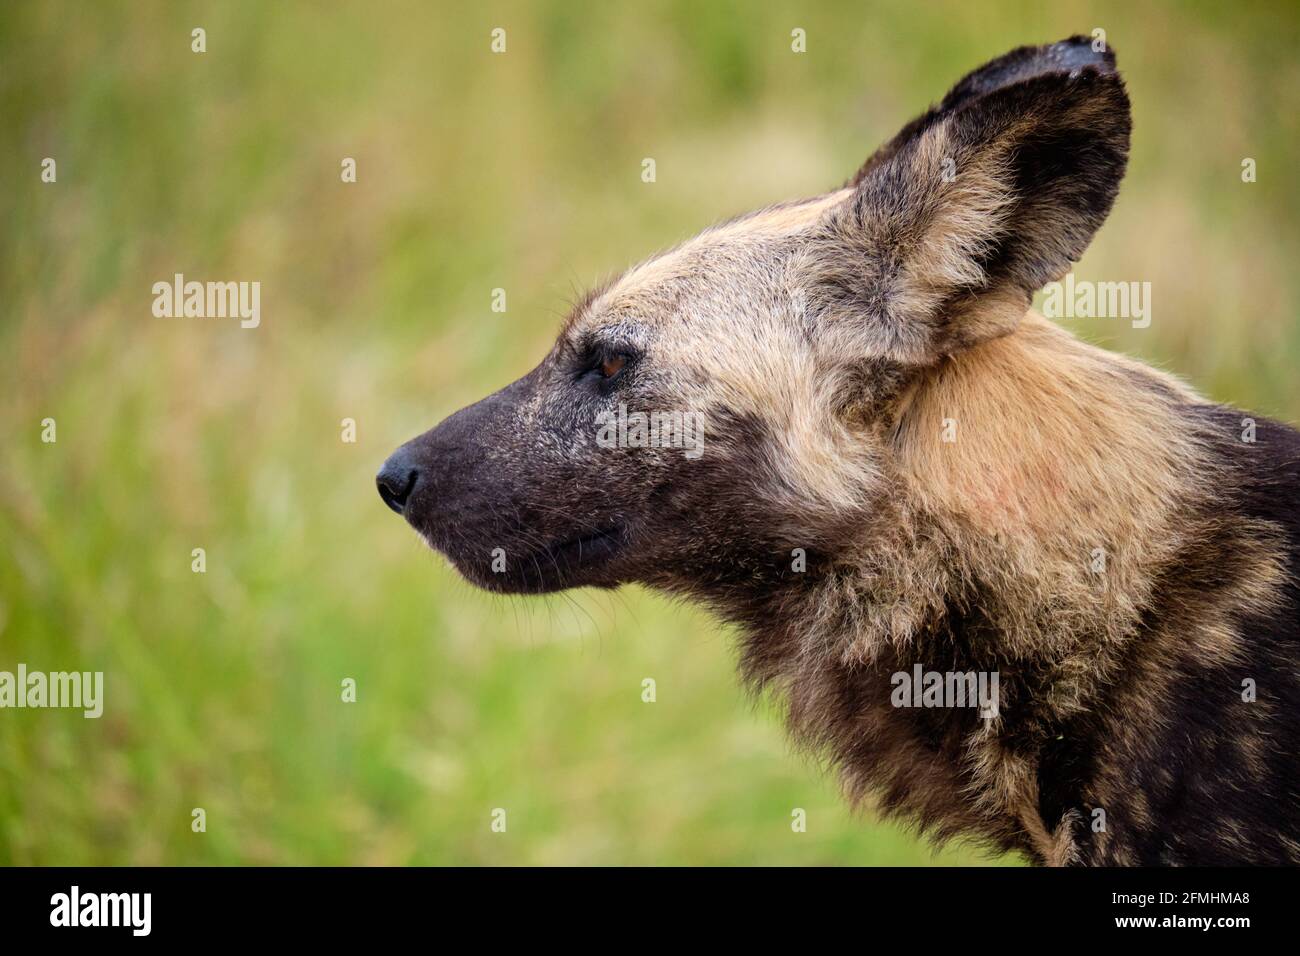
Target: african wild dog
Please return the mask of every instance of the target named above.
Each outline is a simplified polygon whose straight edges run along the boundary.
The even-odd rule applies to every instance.
[[[845,187],[807,201],[777,205],[715,227],[596,290],[574,309],[551,352],[534,371],[399,448],[377,476],[382,498],[472,581],[492,591],[533,593],[635,582],[700,599],[740,626],[744,678],[782,693],[794,737],[840,767],[848,795],[910,819],[938,838],[965,834],[1046,864],[1294,863],[1300,860],[1299,433],[1261,418],[1250,443],[1241,413],[1208,402],[1168,375],[1082,343],[1029,309],[1032,293],[1065,273],[1107,216],[1126,166],[1131,109],[1113,56],[1076,37],[1046,47],[1017,49],[977,70],[875,153]],[[593,441],[596,418],[618,407],[699,412],[705,421],[703,453],[692,460],[676,448],[607,447]],[[997,711],[893,706],[891,676],[915,669],[999,675]]]

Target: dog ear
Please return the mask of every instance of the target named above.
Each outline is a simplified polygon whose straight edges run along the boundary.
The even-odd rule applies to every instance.
[[[850,183],[851,195],[828,213],[817,239],[818,294],[824,306],[869,316],[876,353],[909,362],[924,362],[1013,329],[1038,288],[1062,275],[1084,251],[1111,208],[1126,166],[1131,123],[1129,102],[1111,52],[1094,52],[1087,38],[1077,37],[1044,47],[1016,49],[968,75],[937,106],[910,123],[868,160]]]
[[[1115,72],[1115,55],[1108,47],[1098,52],[1088,38],[1077,35],[1047,46],[1024,46],[1014,49],[970,72],[951,89],[940,103],[909,123],[870,157],[846,185],[858,186],[870,169],[894,154],[905,143],[927,129],[939,119],[975,98],[1022,80],[1048,73],[1069,72],[1091,66],[1105,72]]]

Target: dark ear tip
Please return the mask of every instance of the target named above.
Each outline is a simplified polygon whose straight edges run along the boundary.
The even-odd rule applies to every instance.
[[[1088,67],[1094,67],[1103,72],[1115,71],[1116,63],[1115,52],[1105,40],[1100,51],[1094,49],[1094,38],[1077,34],[1043,48],[1043,56],[1061,69],[1073,72]]]
[[[1077,34],[1050,44],[1017,47],[971,71],[954,85],[939,104],[907,125],[868,159],[847,185],[857,186],[873,167],[896,153],[902,146],[945,118],[959,111],[973,108],[980,100],[1024,101],[1035,95],[1060,95],[1063,88],[1077,95],[1090,91],[1107,98],[1109,103],[1127,112],[1128,100],[1116,64],[1115,53],[1103,39]],[[1094,49],[1095,42],[1102,49]]]

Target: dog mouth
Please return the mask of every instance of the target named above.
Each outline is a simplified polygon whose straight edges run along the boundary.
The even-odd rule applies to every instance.
[[[565,561],[576,568],[592,561],[606,560],[622,548],[623,540],[623,532],[620,526],[611,526],[607,528],[561,540],[548,546],[544,550],[547,556],[557,561]]]
[[[530,560],[520,562],[519,577],[509,583],[529,592],[555,591],[578,586],[596,586],[613,587],[619,583],[611,565],[625,546],[625,534],[622,526],[612,525],[598,530],[561,539],[546,546]]]
[[[626,528],[621,525],[611,525],[597,530],[561,538],[543,546],[512,554],[509,548],[497,549],[491,560],[469,560],[440,548],[451,560],[453,565],[472,583],[489,591],[500,593],[544,593],[585,586],[614,587],[621,583],[613,564],[627,545]]]

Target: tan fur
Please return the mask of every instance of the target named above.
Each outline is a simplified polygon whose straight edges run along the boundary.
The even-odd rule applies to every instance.
[[[692,276],[701,260],[711,249],[724,248],[733,243],[742,245],[764,238],[777,238],[808,229],[830,208],[848,198],[850,191],[844,189],[800,202],[779,204],[720,224],[701,233],[679,246],[652,257],[631,269],[592,303],[592,308],[597,311],[619,297],[635,297],[647,288],[653,296],[654,285]]]
[[[892,448],[898,506],[863,539],[866,554],[845,556],[845,565],[872,569],[834,581],[820,600],[822,622],[803,638],[811,660],[816,646],[835,643],[843,660],[867,662],[912,643],[961,577],[980,578],[1001,595],[996,622],[1009,653],[1038,659],[1054,669],[1052,714],[1058,718],[1083,710],[1112,676],[1138,625],[1158,574],[1176,559],[1175,548],[1197,534],[1187,523],[1186,503],[1199,497],[1192,479],[1210,467],[1194,434],[1172,416],[1172,400],[1197,400],[1180,382],[1147,368],[1085,345],[1030,312],[1015,333],[951,357],[924,375],[909,395]],[[968,754],[976,785],[966,796],[992,816],[1017,818],[1044,861],[1064,863],[1072,859],[1067,827],[1036,817],[1036,766],[1001,750],[996,720]],[[1253,556],[1231,604],[1206,602],[1195,627],[1166,639],[1195,646],[1203,660],[1231,661],[1239,648],[1232,615],[1272,603],[1284,578],[1283,554],[1272,528],[1243,524],[1233,537],[1242,553]],[[1155,638],[1147,676],[1148,701],[1158,701],[1171,677]],[[1128,782],[1102,775],[1093,798],[1097,805],[1117,806]],[[899,778],[916,773],[916,753],[904,740],[892,770]],[[801,681],[817,679],[794,666],[782,679],[798,699]],[[941,442],[942,419],[957,419],[957,442]],[[1105,549],[1105,573],[1091,571],[1092,550]],[[854,626],[845,633],[842,613],[855,607]],[[806,700],[797,705],[794,718],[817,707]],[[1162,715],[1150,708],[1143,719],[1157,723]],[[881,727],[892,716],[881,703]]]

